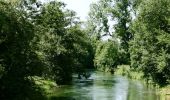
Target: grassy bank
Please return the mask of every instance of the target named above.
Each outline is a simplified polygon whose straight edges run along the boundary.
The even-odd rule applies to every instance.
[[[140,80],[147,84],[148,86],[155,87],[155,85],[158,91],[159,96],[160,94],[160,100],[170,100],[170,85],[164,87],[160,87],[157,85],[153,84],[153,83],[150,79],[147,83],[144,77],[143,76],[144,74],[142,72],[133,70],[134,69],[131,69],[129,65],[119,65],[115,71],[114,75],[115,74],[116,75],[120,75],[128,77],[130,79],[136,80]]]
[[[163,87],[159,89],[160,94],[161,96],[161,100],[170,100],[170,85]]]
[[[37,86],[41,88],[43,91],[44,89],[44,93],[49,94],[53,93],[53,89],[58,87],[58,86],[54,81],[40,77],[35,76],[33,77],[32,78]]]
[[[42,100],[52,100],[52,99],[51,95],[54,94],[55,94],[55,89],[60,87],[52,80],[43,78],[41,77],[36,76],[28,78],[34,83],[36,88],[37,88],[37,91],[41,91],[41,92],[44,97],[44,99]]]
[[[143,80],[143,73],[139,71],[138,72],[132,69],[131,69],[129,65],[119,65],[115,71],[114,74],[116,75],[120,75],[125,76],[131,79],[139,80]]]
[[[116,69],[114,70],[114,74],[117,75],[125,76],[129,78],[130,79],[140,80],[144,80],[143,76],[144,74],[142,72],[138,71],[138,72],[132,69],[131,69],[129,65],[118,65]],[[100,67],[96,69],[99,71],[106,72],[111,72],[112,71],[111,67]]]
[[[99,71],[104,72],[110,72],[110,68],[108,67],[100,67],[96,69]]]
[[[144,73],[142,71],[138,71],[134,69],[130,68],[130,66],[128,65],[119,65],[115,70],[114,74],[116,75],[120,75],[128,77],[130,79],[135,80],[139,80],[144,82],[145,83],[149,86],[153,87],[154,86],[158,86],[155,84],[154,83],[151,79],[146,80],[144,77]]]
[[[47,99],[45,100],[60,100],[60,98],[55,95],[57,91],[56,92],[56,88],[60,88],[54,81],[47,79],[35,76],[31,78],[33,80],[37,87],[41,88],[41,92],[42,90]],[[122,66],[118,66],[117,69],[116,69],[114,74],[116,75],[120,75],[128,77],[129,79],[138,80],[139,80],[146,83],[144,78],[143,77],[143,73],[141,72],[136,72],[136,71],[131,69],[130,66],[126,65],[120,65]],[[158,93],[161,97],[160,100],[170,100],[170,85],[162,88],[160,88],[158,89]],[[149,86],[154,86],[153,83],[152,85],[150,81]],[[108,68],[107,70],[105,69],[106,72],[110,71],[109,70]],[[102,68],[101,71],[103,71]]]
[[[152,79],[145,80],[147,79],[144,77],[144,73],[142,71],[138,71],[134,69],[130,68],[130,66],[128,65],[119,65],[115,70],[114,74],[117,75],[121,75],[129,78],[130,79],[135,80],[139,80],[146,84],[148,84],[146,85],[150,87],[154,87],[158,88],[159,86],[152,81]]]

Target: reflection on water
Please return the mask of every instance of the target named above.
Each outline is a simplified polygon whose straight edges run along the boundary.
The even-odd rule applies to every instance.
[[[70,86],[66,86],[59,88],[56,89],[56,93],[55,96],[51,97],[51,100],[159,100],[159,97],[153,89],[148,88],[140,82],[138,81],[133,81],[121,76],[114,76],[106,73],[98,72],[94,72],[89,79],[82,79],[80,80],[76,78],[73,80],[73,84]]]

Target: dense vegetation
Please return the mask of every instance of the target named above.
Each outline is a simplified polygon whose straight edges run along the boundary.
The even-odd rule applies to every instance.
[[[100,69],[104,66],[109,66],[106,68],[111,68],[110,62],[108,63],[103,63],[109,60],[111,61],[115,56],[116,58],[112,63],[116,62],[115,66],[123,64],[129,64],[129,62],[131,66],[131,70],[132,74],[136,69],[136,72],[142,72],[144,78],[148,81],[152,81],[156,84],[163,86],[168,84],[170,74],[169,71],[169,42],[168,44],[169,38],[168,36],[169,32],[169,16],[170,18],[169,11],[169,0],[148,0],[144,1],[136,0],[100,0],[99,2],[91,5],[91,10],[89,14],[88,26],[91,28],[87,28],[95,39],[100,40],[107,47],[107,41],[103,42],[102,39],[106,36],[110,36],[112,41],[116,42],[120,45],[116,45],[119,51],[110,57],[105,58],[107,54],[105,50],[102,49],[105,47],[98,45],[96,49],[95,60],[95,66]],[[111,50],[109,54],[115,53]],[[101,50],[97,49],[103,47]],[[101,62],[99,58],[103,60]],[[111,26],[110,22],[113,24]],[[105,53],[105,56],[102,55]],[[98,50],[100,51],[98,54]],[[122,68],[117,68],[120,69]]]
[[[151,78],[154,82],[160,84],[158,85],[163,85],[168,84],[168,81],[170,77],[170,65],[169,60],[170,62],[170,56],[169,52],[170,48],[170,37],[169,39],[170,33],[170,11],[167,9],[170,9],[170,1],[168,0],[147,0],[143,2],[142,2],[139,8],[138,15],[136,19],[133,24],[132,29],[134,33],[134,37],[130,44],[131,46],[129,50],[130,50],[131,54],[131,66],[143,71],[144,73],[144,77],[148,78],[147,79]]]
[[[42,99],[42,94],[42,90],[38,89],[32,80],[33,76],[37,76],[42,77],[53,80],[58,84],[67,84],[71,81],[73,72],[84,72],[83,68],[87,67],[89,68],[93,67],[93,63],[92,59],[89,55],[93,52],[92,46],[88,38],[84,31],[80,29],[79,21],[77,21],[75,16],[75,12],[65,9],[65,4],[58,2],[54,1],[44,4],[38,2],[32,1],[17,1],[14,3],[1,1],[0,4],[0,52],[0,97],[3,99],[24,100],[29,99]],[[34,96],[36,93],[41,94],[38,98]]]
[[[117,66],[119,61],[118,60],[119,56],[118,58],[119,54],[118,56],[118,47],[117,45],[119,44],[117,44],[112,41],[108,41],[106,42],[101,42],[97,44],[97,45],[94,61],[94,65],[95,65],[97,69],[99,69],[103,71],[112,71],[110,70],[114,71],[115,67],[116,66]]]
[[[144,77],[147,81],[151,81],[158,85],[163,86],[169,83],[170,70],[169,61],[169,43],[170,23],[169,18],[170,20],[170,13],[169,9],[170,9],[169,0],[147,0],[143,1],[139,0],[101,0],[96,3],[91,5],[91,10],[89,14],[89,18],[88,25],[92,28],[86,28],[91,31],[92,36],[101,41],[101,42],[106,45],[101,47],[99,43],[96,50],[95,61],[95,66],[98,68],[102,68],[102,66],[106,66],[110,67],[125,64],[130,64],[131,68],[130,69],[133,74],[134,71],[138,72],[142,72]],[[105,47],[109,42],[103,42],[102,40],[106,35],[111,37],[111,40],[117,41],[117,45],[113,47],[109,47],[108,53],[106,53]],[[112,51],[112,48],[116,48],[114,47],[119,48],[118,52]],[[113,54],[112,56],[106,58],[107,54]],[[112,66],[108,61],[108,58],[112,62]],[[117,58],[112,61],[115,56]],[[117,64],[113,64],[115,60]],[[109,24],[110,21],[113,25]],[[123,67],[122,69],[128,69]],[[120,67],[117,69],[121,69]]]
[[[7,100],[30,100],[45,99],[45,95],[41,87],[37,86],[33,80],[41,79],[54,81],[59,85],[71,84],[73,73],[84,74],[86,68],[95,68],[99,70],[114,72],[119,69],[129,71],[122,71],[131,77],[134,74],[128,74],[132,71],[135,75],[140,72],[140,77],[144,78],[148,81],[152,81],[160,86],[164,86],[169,84],[170,76],[170,0],[144,0],[146,1],[138,0],[99,0],[97,3],[91,4],[88,21],[83,24],[76,16],[76,12],[66,9],[64,3],[56,1],[47,2],[43,4],[34,0],[14,0],[10,1],[4,0],[0,0],[0,99]],[[121,66],[117,68],[118,65],[131,65],[129,66]],[[110,39],[105,40],[106,36]],[[81,27],[85,24],[85,28]]]

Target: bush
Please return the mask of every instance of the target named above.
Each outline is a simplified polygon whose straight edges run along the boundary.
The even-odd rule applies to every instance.
[[[120,75],[125,76],[131,79],[139,80],[143,79],[143,73],[139,71],[137,71],[133,69],[131,69],[129,65],[119,65],[115,71],[115,72],[116,75]]]

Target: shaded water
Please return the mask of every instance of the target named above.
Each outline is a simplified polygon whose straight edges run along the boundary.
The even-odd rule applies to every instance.
[[[76,78],[73,80],[73,84],[69,86],[66,86],[56,89],[56,92],[55,97],[50,98],[53,100],[160,100],[158,95],[156,95],[156,93],[154,89],[148,88],[145,85],[138,81],[133,81],[121,76],[114,76],[106,73],[100,72],[93,72],[90,78],[86,80],[87,79],[82,79],[80,80]]]

